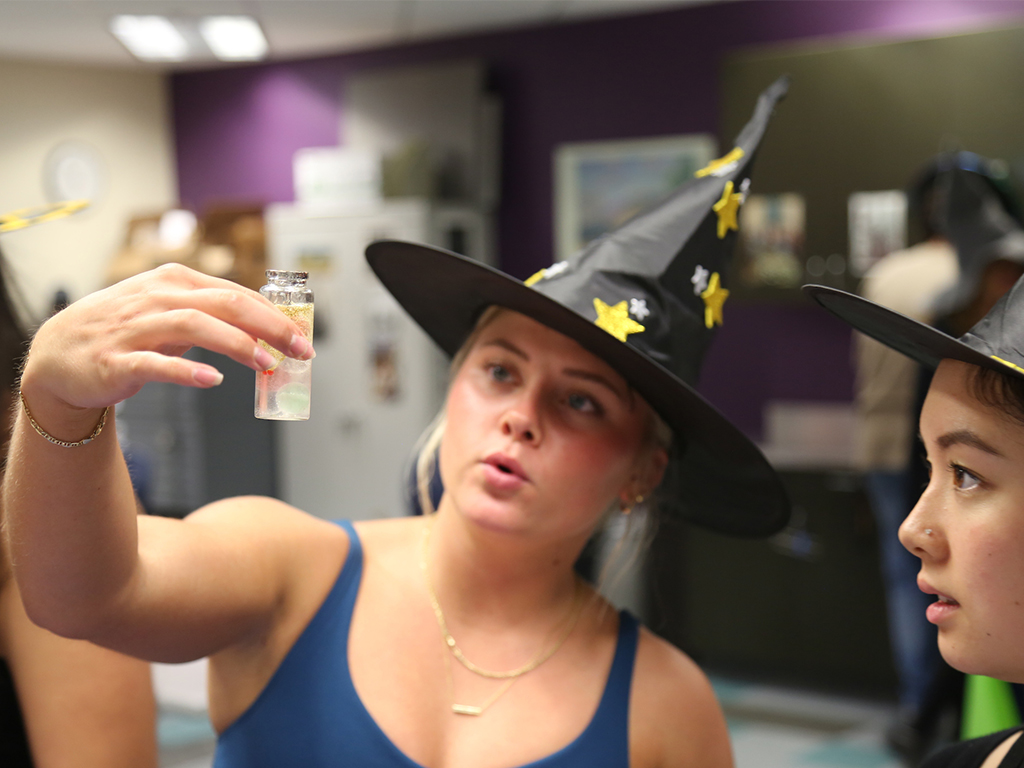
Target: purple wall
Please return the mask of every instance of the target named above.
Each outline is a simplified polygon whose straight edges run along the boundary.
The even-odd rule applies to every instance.
[[[1024,0],[765,0],[734,2],[627,17],[464,37],[303,61],[175,74],[171,81],[181,203],[199,211],[210,203],[226,201],[284,202],[292,199],[291,160],[297,148],[336,144],[342,110],[342,85],[347,75],[365,68],[473,57],[487,61],[505,107],[502,204],[497,217],[500,261],[508,272],[522,278],[552,261],[552,153],[558,143],[694,132],[718,132],[718,67],[723,55],[738,47],[810,38],[843,35],[899,38],[992,26],[1024,15]],[[812,307],[743,306],[735,302],[707,360],[701,388],[710,399],[752,436],[760,437],[762,404],[769,399],[848,400],[851,396],[848,331]]]

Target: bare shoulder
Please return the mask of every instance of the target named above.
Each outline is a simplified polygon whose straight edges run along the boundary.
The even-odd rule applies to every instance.
[[[210,714],[215,727],[221,731],[251,706],[330,593],[348,557],[350,542],[344,529],[337,524],[312,516],[280,501],[261,497],[238,497],[219,501],[198,510],[186,518],[181,528],[192,528],[195,548],[215,553],[219,569],[215,596],[207,598],[209,620],[226,622],[231,632],[226,641],[213,642],[214,653],[210,654]]]
[[[698,766],[702,768],[729,768],[733,765],[729,740],[724,717],[707,677],[685,653],[645,628],[641,628],[631,693],[630,724],[631,764],[638,766]]]
[[[362,541],[366,542],[369,547],[381,547],[385,549],[406,543],[411,536],[420,536],[424,530],[425,518],[421,516],[408,516],[397,518],[385,518],[354,522],[353,525]]]
[[[202,535],[223,539],[229,539],[245,547],[267,547],[287,553],[300,553],[307,556],[319,550],[337,552],[340,544],[345,552],[347,536],[341,527],[329,521],[318,518],[276,499],[258,496],[239,496],[216,501],[197,510],[185,518],[185,524]]]
[[[318,529],[322,531],[329,529],[339,529],[333,523],[314,516],[277,499],[263,496],[236,496],[212,502],[196,510],[185,518],[186,522],[219,526],[226,525],[237,525],[256,530],[267,527],[287,533]]]
[[[348,539],[343,528],[269,497],[244,496],[220,500],[200,508],[181,521],[147,516],[139,517],[140,550],[150,562],[157,563],[158,573],[165,581],[175,578],[188,580],[192,611],[230,617],[249,626],[260,637],[267,622],[278,627],[289,624],[286,614],[299,621],[324,599],[348,555]]]
[[[411,516],[409,517],[380,519],[356,522],[354,526],[362,544],[368,572],[380,568],[395,577],[402,573],[408,575],[414,564],[418,574],[418,560],[411,561],[409,555],[410,547],[416,548],[421,540],[425,529],[423,516]]]
[[[342,527],[333,522],[319,518],[276,499],[258,496],[242,496],[217,501],[195,511],[184,520],[187,524],[222,539],[226,538],[243,547],[248,556],[263,560],[265,566],[275,562],[282,570],[282,586],[301,586],[302,590],[311,589],[311,597],[318,605],[334,581],[347,556],[349,547],[348,536]]]

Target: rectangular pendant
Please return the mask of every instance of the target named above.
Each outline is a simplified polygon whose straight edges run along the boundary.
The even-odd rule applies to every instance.
[[[451,706],[453,713],[461,715],[474,716],[478,716],[482,714],[482,708],[477,706],[458,704],[453,704]]]

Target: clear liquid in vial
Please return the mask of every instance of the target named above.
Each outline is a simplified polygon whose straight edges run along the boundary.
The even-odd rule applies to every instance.
[[[268,370],[256,373],[255,407],[254,411],[256,418],[289,421],[308,420],[310,413],[312,360],[297,360],[289,357],[261,340],[260,344],[275,357],[275,366]],[[312,340],[313,303],[290,305],[278,305],[278,309],[295,322],[303,331],[307,339]]]

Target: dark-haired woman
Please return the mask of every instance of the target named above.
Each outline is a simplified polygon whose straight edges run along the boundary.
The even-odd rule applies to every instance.
[[[960,340],[848,294],[819,287],[808,288],[818,301],[857,329],[935,369],[920,419],[920,431],[931,475],[926,489],[899,531],[902,544],[922,561],[917,585],[935,600],[927,607],[927,619],[938,627],[939,652],[952,667],[966,672],[1024,684],[1024,384],[1024,284],[1022,280]],[[1021,768],[1024,764],[1024,745],[1019,727],[985,737],[949,746],[924,761],[926,768]]]

